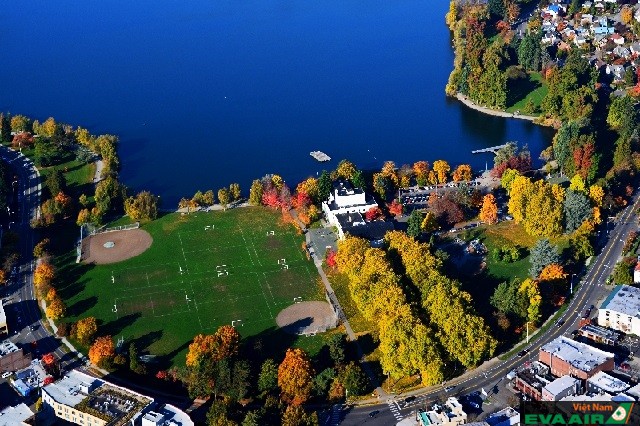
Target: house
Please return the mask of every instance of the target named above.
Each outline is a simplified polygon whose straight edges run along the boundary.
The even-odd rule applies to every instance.
[[[333,188],[329,196],[328,200],[322,203],[322,209],[328,222],[332,225],[339,226],[337,215],[341,214],[356,213],[364,214],[370,209],[378,206],[373,197],[366,194],[362,189],[353,187],[348,181],[343,180],[339,180],[333,183]]]
[[[384,220],[365,221],[361,213],[344,213],[335,215],[337,222],[338,235],[341,240],[347,235],[363,238],[371,242],[372,246],[377,246],[381,245],[386,233],[394,230],[394,226],[392,222],[382,221]]]
[[[630,46],[630,51],[635,55],[640,55],[640,43],[636,42],[637,43],[632,43]]]
[[[623,332],[623,333],[640,335],[640,289],[625,285],[621,285],[615,287],[607,297],[600,307],[597,320],[599,325]]]
[[[613,33],[610,38],[615,44],[619,45],[623,45],[625,42],[625,40],[623,36],[617,33]]]
[[[593,21],[593,15],[589,14],[582,14],[580,18],[580,24],[583,25],[591,25]]]
[[[0,411],[0,426],[6,426],[27,425],[34,424],[26,421],[32,418],[34,414],[28,406],[23,403],[21,403],[15,406],[8,406],[1,410]]]
[[[638,8],[635,13],[634,16],[635,20],[640,22],[640,8]]]
[[[490,426],[516,426],[520,425],[520,413],[512,407],[506,407],[506,408],[491,414],[486,418],[485,422]]]
[[[557,401],[566,396],[579,394],[582,386],[579,380],[570,376],[564,376],[556,379],[542,388],[541,400],[546,401]]]
[[[597,343],[606,345],[610,346],[614,346],[620,339],[621,335],[617,332],[606,328],[591,324],[588,324],[583,326],[578,330],[578,334]]]
[[[612,74],[614,78],[614,81],[620,81],[624,79],[625,71],[625,69],[623,65],[607,65],[606,69],[606,73],[610,75]]]
[[[587,1],[582,4],[582,9],[585,10],[590,10],[593,4],[591,1]]]
[[[543,13],[547,13],[554,17],[557,17],[560,12],[560,8],[558,4],[552,4],[547,7],[547,8],[543,10]]]
[[[25,368],[29,366],[32,360],[30,353],[26,352],[18,348],[13,342],[6,340],[0,343],[0,372],[14,372]]]
[[[578,46],[580,47],[585,45],[586,43],[586,38],[583,36],[579,36],[581,35],[574,37],[574,43]]]
[[[640,262],[638,262],[634,268],[633,279],[634,279],[634,283],[640,283]]]
[[[134,424],[140,424],[144,426],[194,426],[193,422],[186,413],[175,407],[168,404],[159,404],[152,398],[88,375],[77,370],[71,370],[60,380],[42,388],[42,395],[43,411],[51,416],[73,424],[96,426]]]
[[[526,368],[519,370],[516,374],[515,380],[513,382],[514,388],[530,398],[538,401],[542,399],[542,389],[556,379],[550,375],[548,366],[536,361]]]
[[[600,395],[605,393],[613,396],[628,390],[631,386],[623,381],[603,372],[599,372],[586,381],[587,393],[590,394],[596,394]]]
[[[627,47],[621,46],[617,46],[613,49],[613,53],[617,56],[621,58],[627,59],[631,56],[631,52],[630,51]]]
[[[568,375],[585,380],[601,371],[610,371],[614,369],[614,354],[606,352],[586,344],[578,342],[560,335],[558,338],[542,346],[539,353],[539,361],[549,366],[551,374],[558,377]]]
[[[558,41],[560,40],[560,39],[555,31],[551,31],[544,33],[542,37],[541,42],[547,44],[554,44]]]

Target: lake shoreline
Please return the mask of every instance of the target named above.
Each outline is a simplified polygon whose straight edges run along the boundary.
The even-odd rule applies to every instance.
[[[524,120],[532,122],[538,124],[537,120],[541,117],[518,114],[510,113],[489,108],[480,106],[471,101],[468,97],[460,93],[457,93],[456,98],[465,105],[470,108],[488,115],[506,118],[512,118]]]

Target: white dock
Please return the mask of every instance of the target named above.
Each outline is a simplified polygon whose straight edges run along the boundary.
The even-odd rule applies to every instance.
[[[315,159],[320,162],[324,162],[329,161],[332,159],[328,155],[320,151],[313,151],[311,152],[310,153],[310,157],[311,156]]]
[[[473,149],[472,154],[484,153],[491,152],[491,153],[496,154],[498,150],[503,149],[501,148],[505,148],[510,144],[502,144],[504,145],[500,145],[486,148],[482,149],[474,150]]]

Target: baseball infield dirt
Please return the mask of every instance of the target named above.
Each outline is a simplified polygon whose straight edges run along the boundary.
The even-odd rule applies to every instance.
[[[131,229],[133,230],[116,231],[103,233],[91,236],[83,240],[83,248],[82,259],[84,263],[105,264],[116,263],[136,256],[144,252],[151,246],[153,239],[149,233],[141,229]],[[103,246],[108,242],[113,242],[114,246],[110,248]]]
[[[304,302],[296,303],[282,310],[277,316],[276,321],[277,325],[290,334],[305,334],[325,331],[336,326],[336,317],[330,306],[327,302],[317,301]]]

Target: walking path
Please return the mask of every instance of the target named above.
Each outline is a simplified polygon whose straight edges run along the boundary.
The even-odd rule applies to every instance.
[[[102,171],[104,167],[104,163],[102,159],[99,159],[95,161],[96,168],[93,181],[96,183],[102,180]]]
[[[525,120],[530,121],[536,121],[539,117],[527,115],[510,113],[480,106],[474,103],[466,96],[460,93],[459,92],[456,96],[458,100],[459,100],[467,106],[473,109],[478,111],[489,115],[507,118],[513,118]]]
[[[357,340],[357,338],[346,317],[332,288],[331,284],[322,267],[322,260],[317,257],[315,251],[309,251],[323,283],[326,291],[332,301],[337,304],[339,316],[345,327],[348,338],[355,343],[358,357],[361,365],[368,377],[370,381],[376,387],[375,391],[378,397],[373,401],[378,402],[378,398],[387,400],[389,395],[378,383],[378,379],[364,358],[364,354]],[[290,213],[294,219],[299,225],[305,235],[307,247],[311,247],[310,235],[307,231],[306,227],[298,217],[296,212],[293,208]]]

